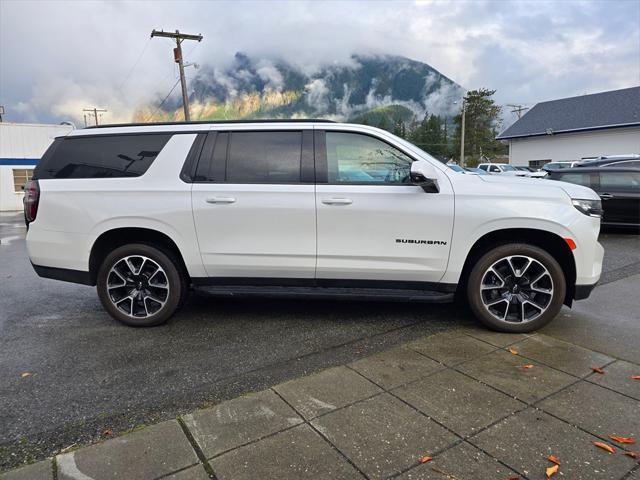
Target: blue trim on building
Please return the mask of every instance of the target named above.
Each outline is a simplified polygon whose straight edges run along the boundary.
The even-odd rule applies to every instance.
[[[39,159],[31,158],[0,158],[0,166],[9,166],[30,165],[37,165]]]

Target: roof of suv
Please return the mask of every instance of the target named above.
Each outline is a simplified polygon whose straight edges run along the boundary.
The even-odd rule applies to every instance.
[[[248,120],[234,120],[212,121],[192,121],[186,122],[182,121],[166,122],[142,123],[131,123],[105,124],[85,127],[85,129],[98,129],[103,128],[126,127],[160,126],[185,125],[229,124],[260,123],[335,123],[334,121],[325,119],[252,119]]]
[[[631,172],[636,173],[640,172],[640,169],[631,167],[609,167],[605,168],[599,167],[582,167],[578,168],[573,168],[554,170],[548,175],[553,176],[562,176],[570,174],[595,173],[605,172],[610,173],[612,172],[631,173]]]

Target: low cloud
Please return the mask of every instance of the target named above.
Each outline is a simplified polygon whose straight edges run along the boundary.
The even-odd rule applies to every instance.
[[[354,64],[353,53],[400,55],[427,63],[467,89],[486,87],[496,89],[499,103],[533,103],[544,100],[630,86],[640,84],[640,3],[632,1],[496,2],[492,1],[346,2],[233,2],[61,1],[1,1],[0,40],[0,104],[5,106],[8,121],[83,121],[82,109],[95,106],[109,109],[105,121],[128,120],[140,106],[163,99],[178,79],[172,53],[173,43],[165,38],[148,39],[152,28],[204,34],[203,42],[185,42],[183,46],[186,61],[200,63],[215,76],[233,64],[235,52],[241,51],[262,60],[255,73],[271,89],[278,92],[284,82],[272,62],[280,58],[300,67],[308,76],[326,64]],[[238,68],[237,75],[217,78],[231,93],[240,89],[243,77],[255,74]],[[430,93],[421,107],[428,111],[446,108],[447,92]],[[316,102],[324,102],[320,82],[311,87]],[[349,106],[342,96],[335,110],[345,113]],[[190,82],[198,75],[189,67],[186,72]],[[370,103],[385,101],[372,96]]]

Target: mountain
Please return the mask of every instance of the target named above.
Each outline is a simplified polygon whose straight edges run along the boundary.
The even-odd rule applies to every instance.
[[[348,63],[322,65],[314,68],[295,66],[287,62],[252,58],[242,53],[236,53],[232,66],[222,69],[205,64],[189,82],[191,113],[192,119],[207,120],[269,118],[325,118],[363,123],[378,126],[382,124],[392,125],[399,120],[407,122],[415,116],[420,120],[427,112],[449,117],[454,115],[457,109],[454,103],[464,95],[463,88],[427,64],[398,56],[382,55],[353,55]],[[176,95],[159,108],[157,104],[147,106],[138,111],[134,120],[140,121],[153,115],[153,121],[179,119],[183,117],[180,97]]]

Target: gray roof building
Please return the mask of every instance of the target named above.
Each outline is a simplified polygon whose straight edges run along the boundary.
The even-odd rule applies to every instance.
[[[496,138],[502,140],[564,133],[638,126],[640,125],[640,86],[623,89],[556,100],[538,103],[529,111]]]

